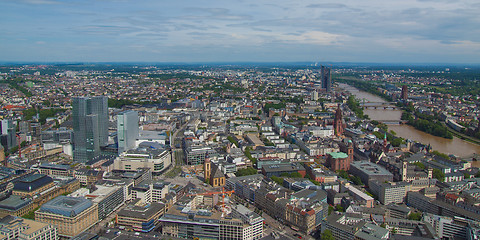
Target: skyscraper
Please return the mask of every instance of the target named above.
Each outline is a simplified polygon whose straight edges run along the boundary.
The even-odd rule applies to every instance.
[[[331,79],[331,75],[330,70],[332,69],[324,66],[321,66],[321,78],[322,88],[323,88],[327,91],[325,92],[330,92],[331,90],[331,86],[332,84]]]
[[[7,151],[14,147],[18,145],[16,135],[16,121],[15,121],[11,119],[4,119],[0,121],[1,137],[0,136],[1,143]]]
[[[100,146],[106,146],[108,142],[108,99],[103,96],[89,98],[83,97],[77,97],[73,99],[73,117],[74,139],[75,148],[74,153],[74,161],[81,162],[87,162],[100,155]]]
[[[402,88],[401,93],[401,97],[403,100],[407,100],[408,98],[408,89],[407,85],[403,85]]]
[[[126,111],[117,115],[117,126],[118,148],[118,153],[120,154],[125,151],[131,149],[135,147],[135,142],[138,137],[139,133],[138,114],[136,111]]]

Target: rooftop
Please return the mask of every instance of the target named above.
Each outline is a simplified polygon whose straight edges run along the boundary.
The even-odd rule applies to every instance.
[[[25,177],[14,183],[14,190],[28,192],[36,191],[35,190],[53,182],[52,178],[46,175],[42,174],[32,174],[34,175],[29,175]]]
[[[340,152],[333,152],[329,153],[326,154],[328,154],[333,158],[335,159],[340,158],[348,158],[348,155],[346,153]]]
[[[153,202],[153,203],[142,205],[137,204],[139,199],[138,200],[129,205],[120,211],[118,212],[118,216],[124,216],[136,218],[140,219],[144,219],[148,220],[149,219],[153,216],[160,211],[165,208],[165,205],[162,203]]]
[[[29,204],[31,201],[31,200],[27,198],[23,198],[19,196],[15,195],[9,195],[11,196],[1,201],[0,202],[0,209],[14,210],[13,211],[20,209],[25,206]]]
[[[61,215],[68,217],[74,217],[79,214],[93,205],[92,201],[84,198],[78,197],[60,196],[42,205],[39,211],[41,212],[45,212],[54,214]]]
[[[367,161],[353,161],[350,166],[360,170],[364,172],[365,174],[370,175],[393,175],[389,171],[382,167],[374,163]]]

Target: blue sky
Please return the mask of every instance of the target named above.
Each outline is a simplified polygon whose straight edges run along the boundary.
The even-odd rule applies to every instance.
[[[446,63],[480,63],[480,0],[349,0],[278,0],[274,1],[254,0],[169,0],[0,0],[0,61],[42,61],[133,62],[137,61],[148,62],[287,62],[296,61],[333,62]]]

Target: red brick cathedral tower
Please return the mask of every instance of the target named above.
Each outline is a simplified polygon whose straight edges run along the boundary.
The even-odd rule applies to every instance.
[[[340,104],[339,104],[337,109],[335,113],[334,126],[335,135],[338,136],[339,136],[343,135],[345,128],[345,124],[343,123],[343,119],[342,112],[340,108]]]

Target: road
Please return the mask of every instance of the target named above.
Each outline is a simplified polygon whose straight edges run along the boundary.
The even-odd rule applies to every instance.
[[[126,206],[124,202],[123,204],[119,206],[116,210],[111,213],[104,219],[98,222],[89,229],[88,232],[98,234],[102,229],[105,230],[106,228],[107,223],[111,221],[116,217],[117,213],[121,210]]]
[[[172,137],[173,143],[170,143],[170,145],[172,153],[172,162],[170,166],[166,172],[165,170],[162,176],[175,177],[180,171],[177,170],[177,164],[181,165],[183,161],[183,151],[182,147],[178,148],[175,146],[182,143],[183,135],[185,129],[187,125],[193,121],[193,120],[190,121],[185,123],[177,130],[172,134]],[[181,132],[180,136],[177,135]]]

